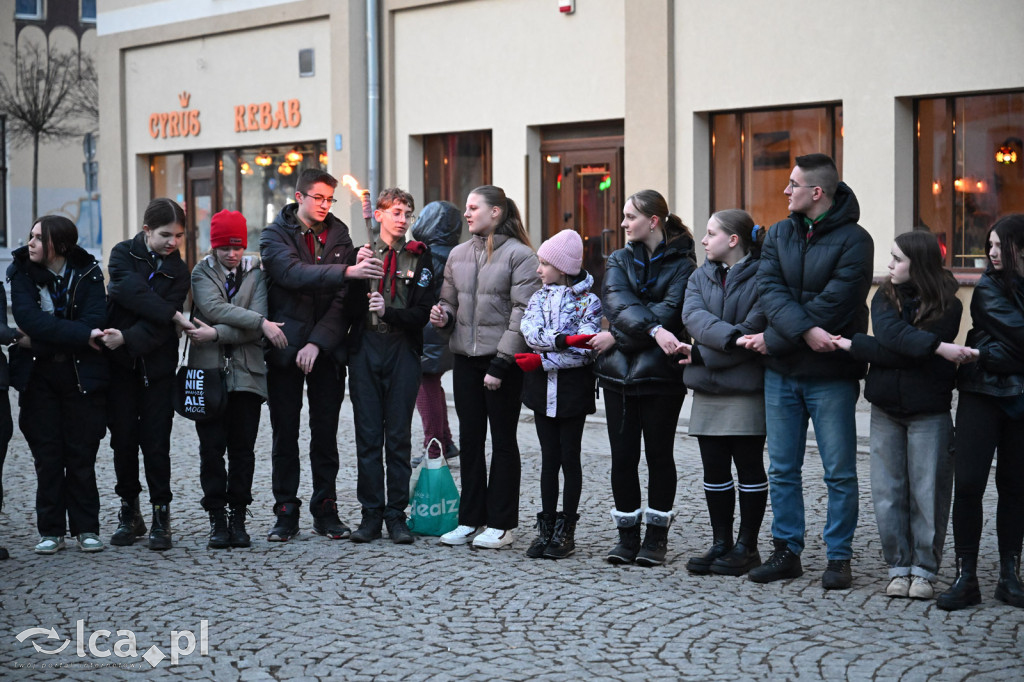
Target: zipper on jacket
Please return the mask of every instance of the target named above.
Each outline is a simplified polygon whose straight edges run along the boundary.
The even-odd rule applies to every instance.
[[[77,293],[77,288],[82,280],[99,265],[94,261],[90,268],[73,281],[73,286],[70,292],[68,304],[69,309],[73,311],[75,307],[75,297]],[[78,358],[77,353],[71,353],[72,366],[75,373],[77,386],[80,393],[85,394],[86,392],[82,384],[78,367]]]

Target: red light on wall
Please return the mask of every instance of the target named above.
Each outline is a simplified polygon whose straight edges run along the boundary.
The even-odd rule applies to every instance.
[[[575,12],[575,0],[559,0],[559,11],[564,14],[571,14]]]

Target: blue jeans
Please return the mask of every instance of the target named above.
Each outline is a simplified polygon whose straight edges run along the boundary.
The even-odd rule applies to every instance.
[[[915,575],[934,580],[939,569],[949,516],[953,481],[953,459],[951,450],[952,422],[949,412],[896,417],[873,405],[871,413],[871,481],[872,497],[884,558],[889,567],[889,577]]]
[[[823,534],[828,559],[851,559],[852,541],[858,517],[858,485],[856,469],[856,436],[855,407],[859,394],[859,382],[855,380],[792,378],[767,369],[765,375],[765,398],[770,491],[773,515],[772,531],[774,538],[785,541],[791,551],[799,555],[804,548],[805,522],[802,477],[808,422],[812,420],[823,467],[828,494],[827,515]]]

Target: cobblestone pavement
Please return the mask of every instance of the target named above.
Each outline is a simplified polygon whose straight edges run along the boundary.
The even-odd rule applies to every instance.
[[[602,562],[616,535],[610,519],[609,460],[605,427],[598,419],[585,430],[585,479],[577,554],[561,562],[525,559],[531,517],[538,511],[540,454],[530,415],[525,410],[519,432],[523,462],[520,536],[511,550],[489,551],[442,547],[429,538],[405,548],[383,540],[364,545],[312,536],[307,514],[299,538],[284,544],[268,544],[264,539],[271,522],[270,431],[265,409],[255,482],[254,546],[244,550],[206,550],[207,522],[199,504],[197,441],[191,423],[177,418],[174,427],[174,549],[158,554],[141,544],[85,556],[73,544],[55,556],[35,556],[33,460],[19,433],[14,437],[5,470],[6,510],[0,517],[0,541],[13,556],[0,564],[0,678],[49,680],[55,677],[124,679],[140,672],[194,679],[411,679],[602,680],[697,679],[1024,680],[1024,611],[995,602],[996,554],[992,513],[986,519],[980,574],[984,601],[980,607],[947,614],[928,602],[886,599],[886,580],[870,502],[866,451],[860,455],[861,507],[851,591],[825,592],[819,584],[825,560],[821,538],[825,495],[819,459],[809,450],[805,473],[809,532],[802,579],[760,586],[741,578],[691,576],[683,569],[688,556],[703,549],[710,539],[696,441],[685,436],[685,421],[677,441],[678,519],[670,532],[669,563],[662,568],[614,567]],[[358,521],[351,412],[346,398],[339,441],[343,463],[339,481],[339,508],[350,525]],[[115,528],[117,509],[110,452],[105,442],[99,456],[104,542]],[[138,657],[118,657],[127,650],[129,631],[136,639]],[[770,513],[761,534],[762,555],[768,552]],[[302,495],[309,499],[309,473],[304,471]],[[23,632],[30,628],[55,629],[54,635]],[[987,506],[994,510],[994,483],[990,483]]]

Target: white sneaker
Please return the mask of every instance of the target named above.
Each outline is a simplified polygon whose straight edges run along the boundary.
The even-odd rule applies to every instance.
[[[481,548],[496,549],[512,544],[514,540],[514,535],[511,530],[504,530],[493,528],[487,528],[473,540],[473,547]]]
[[[453,530],[445,534],[440,537],[440,542],[445,545],[454,546],[468,544],[479,529],[473,526],[459,525]]]
[[[914,575],[907,595],[914,599],[932,599],[934,596],[934,589],[931,581],[921,576]]]
[[[104,550],[104,545],[97,535],[92,533],[83,533],[78,536],[78,545],[81,551],[86,552],[98,552]]]
[[[909,590],[911,586],[911,581],[910,576],[894,576],[891,580],[886,589],[886,595],[890,597],[898,597],[903,598],[908,597]]]
[[[42,536],[39,543],[34,548],[35,553],[40,554],[54,554],[65,548],[65,542],[63,537],[49,536]]]

